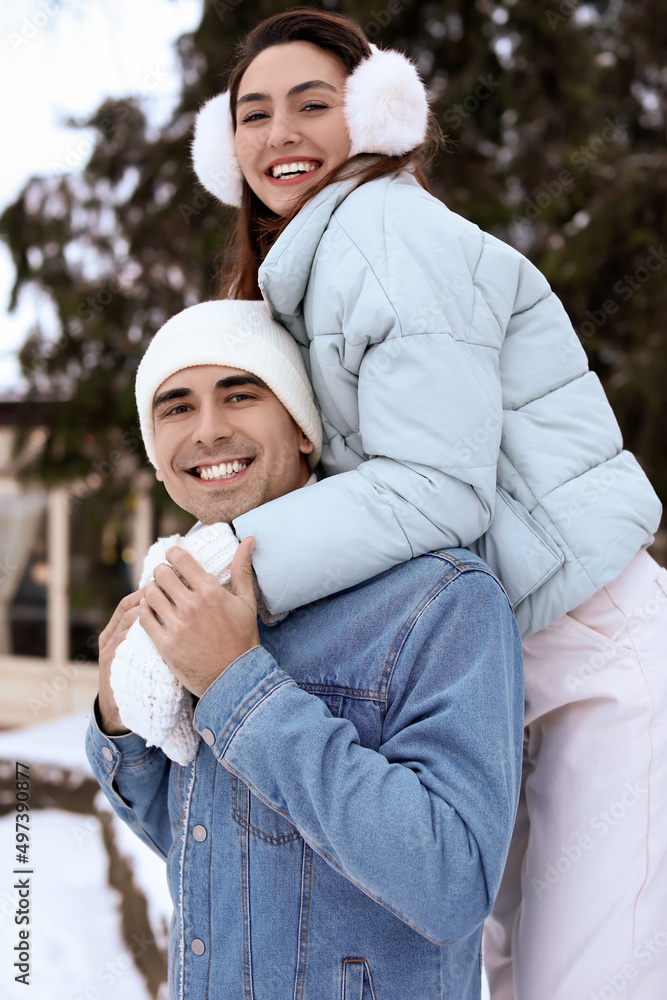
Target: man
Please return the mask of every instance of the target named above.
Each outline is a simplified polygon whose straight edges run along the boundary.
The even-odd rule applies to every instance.
[[[519,790],[523,710],[520,640],[506,594],[482,561],[463,550],[440,551],[412,560],[354,588],[294,610],[273,624],[258,622],[251,567],[252,539],[245,538],[233,559],[231,593],[223,588],[183,549],[170,548],[151,585],[122,601],[100,640],[100,694],[88,736],[88,755],[102,788],[119,816],[166,861],[175,914],[171,930],[169,980],[173,999],[362,1000],[472,1000],[479,997],[481,924],[493,905],[509,843]],[[173,500],[206,523],[227,522],[268,501],[280,512],[280,496],[307,487],[320,452],[321,430],[299,348],[260,303],[221,301],[191,306],[158,331],[138,369],[137,398],[146,449]],[[201,737],[195,761],[183,768],[122,725],[108,680],[113,654],[137,616],[174,675],[198,698],[193,723]]]

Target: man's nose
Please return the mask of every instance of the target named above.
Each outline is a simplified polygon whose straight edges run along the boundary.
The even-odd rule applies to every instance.
[[[193,431],[193,441],[211,446],[219,439],[229,438],[233,433],[233,428],[223,407],[217,406],[213,403],[205,403],[200,408],[196,425]]]

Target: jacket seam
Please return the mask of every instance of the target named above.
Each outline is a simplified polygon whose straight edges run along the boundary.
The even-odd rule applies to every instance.
[[[182,841],[179,864],[179,886],[180,934],[179,949],[181,961],[179,991],[180,1000],[184,1000],[185,960],[185,913],[184,870],[187,841],[187,830],[189,826],[191,804],[195,781],[197,757],[191,763],[192,770],[186,796],[185,811],[181,833]]]
[[[515,407],[503,407],[504,411],[508,412],[519,413],[524,408],[547,398],[550,394],[573,384],[586,376],[594,373],[588,369],[579,375],[568,379],[560,384],[553,387],[542,393],[523,402],[519,405]],[[514,469],[514,463],[512,465]]]
[[[303,683],[298,686],[309,693],[313,693],[334,695],[343,694],[347,697],[373,701],[384,700],[381,691],[373,689],[364,689],[350,688],[346,686]]]
[[[551,496],[555,492],[564,487],[576,482],[579,479],[593,471],[601,468],[608,463],[617,459],[624,449],[622,448],[610,457],[598,462],[579,473],[575,476],[572,476],[550,489],[545,493],[541,495],[536,495],[537,505],[541,507],[544,500]]]
[[[257,687],[253,689],[239,706],[235,709],[222,730],[217,745],[219,749],[230,731],[235,730],[253,710],[257,706],[252,702],[261,703],[267,695],[267,687],[269,694],[272,689],[271,685],[276,688],[290,682],[293,678],[285,678],[276,683],[275,678],[266,677]],[[221,754],[225,752],[230,740],[226,741],[225,748],[220,750]],[[233,731],[229,739],[233,738]]]
[[[454,555],[449,553],[445,554],[440,552],[433,552],[426,555],[446,561],[451,561],[456,564],[462,573],[474,572],[481,573],[488,576],[498,585],[505,596],[510,606],[513,610],[512,602],[502,582],[493,571],[491,568],[483,564],[479,564],[471,565],[459,559]]]
[[[445,556],[438,554],[428,553],[442,560],[449,563],[455,571],[447,579],[438,581],[425,596],[419,607],[413,611],[412,620],[406,619],[397,636],[388,655],[383,674],[383,687],[386,681],[384,702],[385,716],[388,702],[388,693],[396,666],[404,648],[415,626],[426,610],[449,585],[465,573],[478,572],[492,579],[500,589],[508,602],[510,609],[515,611],[505,589],[493,572],[483,566],[471,566],[459,560],[454,556]]]
[[[430,337],[437,336],[450,337],[455,343],[482,349],[490,350],[498,354],[500,353],[500,348],[493,344],[488,344],[470,340],[465,340],[455,337],[451,330],[436,331],[401,334],[400,338],[392,338],[397,339],[413,340],[419,337]],[[312,343],[321,338],[330,337],[345,337],[344,331],[332,331],[328,332],[320,332],[314,335]],[[371,346],[378,346],[389,342],[388,337]],[[354,374],[347,369],[341,364],[345,371]],[[393,312],[397,315],[393,305],[392,307]],[[340,431],[336,432],[342,436]],[[534,397],[538,399],[543,397]]]
[[[396,636],[386,659],[381,681],[381,687],[384,691],[384,716],[382,716],[382,725],[386,716],[388,692],[395,667],[403,648],[415,625],[425,610],[440,592],[446,588],[462,571],[457,567],[452,567],[452,571],[446,580],[438,580],[431,588],[417,607],[412,609],[410,615],[406,617]]]
[[[306,862],[306,854],[310,851],[310,856],[308,859],[308,880],[307,901],[305,921],[305,936],[303,958],[303,964],[300,995],[301,1000],[303,1000],[305,985],[309,936],[309,925],[310,905],[312,893],[312,876],[313,864],[312,849],[304,842],[304,865]],[[301,962],[301,948],[299,951],[298,961]],[[300,919],[300,930],[302,925]],[[295,991],[297,985],[295,982]]]
[[[534,308],[541,302],[549,298],[550,296],[555,294],[550,287],[545,295],[541,296],[537,299],[532,304],[521,310],[513,310],[512,317],[522,315]]]
[[[372,275],[397,321],[398,328],[400,332],[400,336],[403,337],[403,330],[400,318],[389,296],[389,294],[371,263],[352,237],[339,220],[334,213],[331,217],[331,222],[335,221],[336,224],[346,237],[349,243],[357,252],[364,261],[369,271]],[[384,224],[383,226],[383,237],[384,235]],[[318,256],[316,250],[315,258]],[[385,251],[385,260],[386,258],[386,249]]]
[[[485,233],[482,231],[482,236],[480,249],[478,257],[471,275],[471,281],[473,292],[473,298],[470,321],[467,331],[468,337],[468,342],[470,342],[470,338],[472,334],[477,306],[478,296],[478,292],[476,279],[477,271],[481,262],[485,247]]]
[[[207,916],[208,937],[207,946],[207,956],[208,960],[207,969],[206,989],[205,996],[207,1000],[210,995],[209,990],[210,986],[212,959],[212,950],[211,943],[212,939],[211,920],[211,909],[209,905]],[[213,858],[212,846],[210,844],[208,854],[208,895],[209,901],[212,897],[212,864]],[[211,794],[212,803],[215,803],[215,791],[218,775],[217,767],[213,769],[213,786]],[[211,836],[213,838],[213,833],[211,829]],[[211,821],[211,828],[213,828],[213,824]]]

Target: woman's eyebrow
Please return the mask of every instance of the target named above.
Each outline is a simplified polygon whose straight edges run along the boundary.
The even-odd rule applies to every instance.
[[[311,80],[293,86],[288,92],[287,96],[289,97],[297,95],[309,89],[324,88],[336,92],[336,88],[332,85],[322,80]],[[237,106],[244,103],[264,101],[270,101],[269,95],[257,92],[253,92],[242,96],[237,101]]]

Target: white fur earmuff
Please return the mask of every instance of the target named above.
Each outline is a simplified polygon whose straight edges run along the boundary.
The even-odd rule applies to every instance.
[[[420,145],[427,135],[428,105],[426,91],[414,65],[406,56],[395,50],[380,50],[371,43],[371,55],[357,66],[347,79],[344,102],[344,112],[351,140],[350,157],[362,152],[399,156]],[[228,91],[207,101],[197,113],[192,151],[193,166],[200,183],[221,202],[237,207],[241,205],[243,177],[236,155]]]
[[[428,105],[425,89],[412,62],[396,50],[381,51],[371,44],[372,55],[360,63],[347,80],[345,95],[344,110],[351,141],[350,157],[360,153],[378,153],[386,155],[401,155],[423,143],[426,134],[428,114]]]
[[[195,117],[194,137],[191,150],[194,169],[199,180],[206,190],[225,204],[237,207],[241,205],[243,177],[236,154],[235,140],[231,117],[229,92],[226,91],[208,100],[200,109]]]

